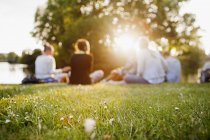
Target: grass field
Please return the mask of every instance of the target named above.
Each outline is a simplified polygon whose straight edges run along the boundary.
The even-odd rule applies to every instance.
[[[210,139],[210,84],[205,84],[201,85],[195,84],[173,84],[151,85],[101,85],[99,84],[91,86],[75,86],[52,84],[45,84],[41,85],[0,85],[0,139],[29,139],[33,140],[38,139],[42,140],[47,139],[67,139],[71,140],[88,139],[149,139]],[[84,133],[84,122],[86,118],[91,118],[95,120],[96,124],[95,128],[91,134]]]

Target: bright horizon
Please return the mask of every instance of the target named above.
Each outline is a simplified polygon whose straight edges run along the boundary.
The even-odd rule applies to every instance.
[[[26,49],[32,50],[38,48],[42,48],[41,43],[37,41],[37,39],[32,37],[30,33],[33,30],[34,26],[34,18],[35,12],[38,6],[41,6],[45,4],[47,0],[21,0],[21,2],[17,1],[9,0],[1,0],[0,3],[0,19],[1,17],[0,26],[0,53],[6,53],[14,51],[15,52],[19,54],[21,54],[22,51]],[[189,12],[195,14],[196,14],[197,23],[201,26],[202,30],[201,35],[203,36],[202,40],[201,38],[202,46],[209,55],[210,51],[210,44],[209,40],[210,36],[210,21],[206,19],[208,18],[208,13],[210,13],[210,10],[208,6],[210,5],[210,1],[202,0],[192,0],[189,2],[183,7],[182,12]]]
[[[17,54],[21,54],[23,50],[27,49],[32,50],[38,48],[42,48],[41,44],[37,39],[32,37],[30,33],[33,30],[34,26],[34,17],[37,7],[45,4],[47,0],[20,0],[22,1],[16,0],[1,0],[0,3],[0,19],[1,17],[0,26],[0,53],[7,53],[13,51],[17,53]]]

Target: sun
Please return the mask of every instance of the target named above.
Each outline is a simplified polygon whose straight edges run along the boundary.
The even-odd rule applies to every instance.
[[[136,40],[136,38],[134,34],[128,33],[124,33],[122,34],[121,34],[115,37],[114,40],[114,46],[118,49],[125,51],[127,51],[134,48]]]

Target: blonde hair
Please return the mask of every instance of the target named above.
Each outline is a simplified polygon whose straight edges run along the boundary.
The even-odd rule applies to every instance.
[[[52,45],[50,43],[46,42],[45,42],[43,46],[44,46],[44,52],[49,51],[54,51],[54,49]]]
[[[88,40],[84,39],[78,39],[76,42],[74,48],[75,46],[75,51],[77,52],[81,52],[81,51],[87,54],[90,54],[90,44]]]

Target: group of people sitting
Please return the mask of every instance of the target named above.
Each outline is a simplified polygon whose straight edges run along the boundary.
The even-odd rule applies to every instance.
[[[79,39],[75,44],[75,52],[72,56],[70,62],[70,66],[65,67],[61,69],[56,69],[56,64],[55,60],[53,56],[54,51],[53,47],[49,44],[44,44],[44,50],[42,55],[38,56],[35,62],[35,77],[41,81],[46,82],[65,82],[71,84],[80,84],[84,85],[91,84],[98,82],[118,84],[134,83],[151,84],[158,84],[166,81],[171,82],[179,82],[181,74],[181,66],[179,60],[169,55],[168,51],[162,55],[159,52],[150,50],[149,47],[149,39],[145,37],[141,37],[138,41],[138,46],[136,52],[135,50],[135,55],[132,55],[125,66],[112,70],[106,78],[102,79],[104,76],[104,72],[101,70],[93,71],[93,56],[90,52],[90,43],[85,39]]]
[[[102,81],[109,82],[114,84],[123,83],[133,83],[152,84],[157,84],[165,82],[179,82],[181,77],[181,65],[179,60],[171,56],[170,56],[169,52],[165,52],[161,55],[158,51],[154,51],[149,48],[149,42],[148,38],[144,37],[143,37],[138,40],[138,46],[136,51],[135,49],[135,54],[131,56],[127,63],[124,67],[113,70],[109,76]]]

